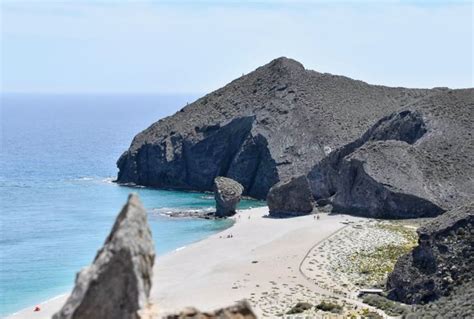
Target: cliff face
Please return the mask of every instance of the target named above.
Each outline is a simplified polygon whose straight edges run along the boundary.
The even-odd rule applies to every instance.
[[[313,168],[308,175],[313,195],[320,203],[331,203],[335,210],[349,212],[374,217],[406,218],[412,217],[433,216],[471,200],[474,193],[474,169],[472,162],[474,151],[472,124],[471,120],[474,116],[474,90],[451,90],[435,93],[413,103],[403,110],[381,119],[360,138],[331,153]]]
[[[337,149],[358,138],[379,119],[422,97],[432,94],[430,90],[405,89],[371,85],[344,77],[307,70],[298,62],[285,58],[279,58],[232,82],[224,87],[197,100],[172,116],[158,121],[135,137],[129,149],[118,160],[119,173],[117,179],[118,183],[130,183],[165,188],[211,191],[215,176],[225,176],[235,180],[244,186],[244,194],[261,199],[265,198],[271,186],[292,176],[305,174],[331,150]]]
[[[453,293],[457,295],[458,302],[464,300],[470,300],[471,296],[462,296],[465,292],[473,290],[474,284],[473,280],[474,270],[474,202],[449,211],[433,220],[418,230],[419,244],[412,252],[400,258],[397,262],[394,271],[388,276],[387,287],[390,292],[389,298],[406,303],[425,303],[437,300],[442,297],[443,304],[449,309],[449,296]],[[471,315],[474,313],[471,306]]]

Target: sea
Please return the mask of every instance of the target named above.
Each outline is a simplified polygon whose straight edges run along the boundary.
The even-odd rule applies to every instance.
[[[0,123],[1,127],[0,163],[0,318],[70,291],[73,285],[76,272],[91,263],[97,251],[102,245],[113,224],[115,218],[131,192],[137,192],[148,212],[157,254],[161,255],[205,238],[230,226],[232,221],[176,218],[167,217],[163,214],[170,211],[195,210],[211,211],[216,203],[211,194],[119,186],[113,182],[117,174],[116,161],[129,146],[135,135],[159,119],[172,114],[188,103],[196,99],[197,95],[107,94],[2,94],[1,99]],[[264,205],[259,201],[243,200],[239,208],[247,208]]]

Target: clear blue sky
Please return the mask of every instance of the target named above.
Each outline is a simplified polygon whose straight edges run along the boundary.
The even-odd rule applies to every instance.
[[[279,56],[286,56],[299,60],[309,69],[348,76],[371,83],[395,86],[420,87],[448,86],[453,88],[473,86],[473,2],[387,1],[383,2],[361,1],[328,2],[320,1],[244,1],[239,3],[230,1],[122,1],[9,1],[1,0],[1,92],[48,92],[133,93],[144,92],[167,93],[203,93],[211,91]]]

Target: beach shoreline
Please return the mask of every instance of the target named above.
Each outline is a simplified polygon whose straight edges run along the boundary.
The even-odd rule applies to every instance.
[[[298,302],[310,302],[314,304],[323,301],[329,301],[340,304],[348,311],[359,308],[374,310],[357,299],[354,289],[358,288],[349,285],[353,290],[345,289],[343,283],[337,280],[344,277],[332,269],[331,258],[344,258],[356,251],[360,240],[357,234],[361,232],[377,234],[377,220],[338,214],[318,213],[319,219],[315,215],[311,215],[282,219],[268,217],[268,207],[258,207],[239,211],[233,218],[234,222],[231,226],[206,238],[157,257],[155,262],[152,289],[150,295],[154,317],[159,318],[164,315],[175,313],[189,306],[195,307],[203,311],[211,311],[243,299],[248,300],[258,317],[275,317],[282,316]],[[51,316],[63,306],[69,294],[65,294],[40,304],[41,311],[33,313],[33,307],[22,310],[8,317],[9,319],[44,318]],[[347,247],[341,247],[335,239],[349,237]],[[376,245],[377,241],[374,235],[370,242]]]

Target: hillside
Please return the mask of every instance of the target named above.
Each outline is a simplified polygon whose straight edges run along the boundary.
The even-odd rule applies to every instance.
[[[188,105],[174,115],[158,121],[135,137],[129,149],[118,160],[118,182],[165,188],[206,191],[212,190],[213,179],[217,176],[224,176],[234,179],[244,186],[244,194],[264,200],[270,187],[280,180],[285,180],[291,176],[306,173],[328,153],[358,138],[379,119],[423,97],[431,94],[437,90],[395,88],[372,85],[345,77],[307,70],[299,62],[282,57],[274,60],[269,63]]]

